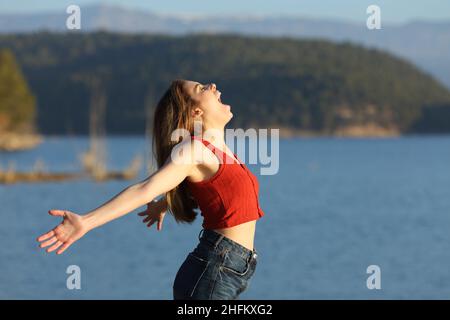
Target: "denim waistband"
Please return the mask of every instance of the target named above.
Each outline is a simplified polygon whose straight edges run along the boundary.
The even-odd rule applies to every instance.
[[[254,247],[252,251],[231,239],[215,231],[208,229],[202,229],[200,232],[198,237],[200,241],[206,241],[212,244],[216,249],[219,245],[229,247],[233,252],[238,254],[244,258],[257,258],[257,251]]]

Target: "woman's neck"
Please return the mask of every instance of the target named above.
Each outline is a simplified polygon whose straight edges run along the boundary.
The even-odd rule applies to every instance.
[[[223,128],[219,129],[217,128],[208,128],[204,130],[203,134],[203,138],[216,145],[222,147],[225,143],[224,134],[224,130]]]

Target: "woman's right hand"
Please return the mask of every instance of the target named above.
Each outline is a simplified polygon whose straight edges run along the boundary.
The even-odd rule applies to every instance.
[[[42,248],[53,245],[45,251],[51,252],[59,248],[56,254],[61,254],[72,244],[79,239],[89,231],[83,219],[83,217],[68,210],[49,210],[50,215],[63,217],[63,221],[57,226],[48,232],[37,238],[37,242],[41,242],[40,247]]]
[[[152,201],[147,204],[147,209],[144,211],[137,214],[140,216],[146,216],[142,223],[147,223],[147,227],[151,227],[157,220],[157,229],[159,232],[162,228],[162,224],[164,219],[164,217],[167,211],[167,204],[164,198],[163,200],[156,201]]]

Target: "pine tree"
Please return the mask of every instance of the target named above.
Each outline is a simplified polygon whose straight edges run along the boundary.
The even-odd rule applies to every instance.
[[[19,66],[12,52],[6,48],[0,51],[0,132],[9,132],[34,131],[36,113],[35,98],[31,92]]]

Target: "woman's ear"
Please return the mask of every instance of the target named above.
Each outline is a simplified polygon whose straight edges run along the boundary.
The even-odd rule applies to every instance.
[[[200,108],[196,107],[197,108],[194,108],[191,112],[192,117],[197,118],[195,117],[200,117],[203,113],[203,112]]]

